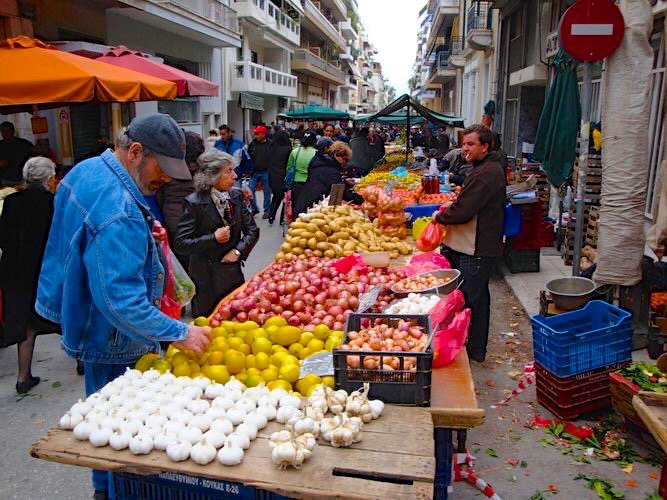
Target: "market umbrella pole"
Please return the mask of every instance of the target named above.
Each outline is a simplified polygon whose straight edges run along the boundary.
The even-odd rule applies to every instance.
[[[576,214],[574,246],[572,276],[580,276],[580,263],[583,238],[583,232],[585,201],[585,195],[587,175],[587,168],[589,149],[590,125],[590,119],[592,88],[592,63],[585,61],[584,66],[582,92],[580,139],[580,152],[578,168],[576,198]]]
[[[409,101],[407,106],[406,125],[406,156],[405,160],[407,166],[407,164],[409,160],[410,138],[410,106]]]

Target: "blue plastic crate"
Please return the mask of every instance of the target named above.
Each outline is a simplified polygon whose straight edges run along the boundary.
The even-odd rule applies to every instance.
[[[603,301],[591,301],[582,309],[549,317],[539,315],[532,317],[534,356],[536,361],[556,376],[565,377],[631,360],[632,337],[631,314]]]
[[[439,209],[441,205],[437,204],[429,204],[427,205],[409,205],[404,208],[404,212],[411,215],[410,221],[413,221],[420,217],[431,217],[433,213]]]
[[[206,500],[225,499],[248,500],[278,500],[287,498],[238,483],[193,476],[179,473],[164,473],[157,475],[143,476],[117,472],[112,474],[116,499],[121,500]]]

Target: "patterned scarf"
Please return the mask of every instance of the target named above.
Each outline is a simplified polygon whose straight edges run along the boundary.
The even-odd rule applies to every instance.
[[[234,219],[230,196],[228,192],[221,192],[214,188],[211,188],[211,197],[216,208],[222,220],[225,225],[229,226],[233,225]]]

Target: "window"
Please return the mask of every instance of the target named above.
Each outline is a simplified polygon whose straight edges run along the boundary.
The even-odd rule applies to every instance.
[[[179,98],[173,101],[158,101],[158,112],[169,115],[178,123],[199,123],[199,98]]]
[[[654,51],[654,68],[651,75],[651,88],[649,97],[651,105],[649,120],[649,160],[648,181],[647,200],[645,212],[645,216],[652,220],[656,214],[660,195],[657,181],[664,152],[664,109],[663,104],[664,100],[665,58],[665,47],[663,34],[660,22],[652,35],[650,41]],[[667,183],[667,178],[662,181]]]

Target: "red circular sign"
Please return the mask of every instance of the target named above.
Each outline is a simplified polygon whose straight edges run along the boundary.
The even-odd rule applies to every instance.
[[[624,18],[618,7],[610,0],[579,0],[566,10],[561,20],[559,31],[561,47],[575,60],[591,62],[601,60],[610,55],[619,47],[624,35]]]

